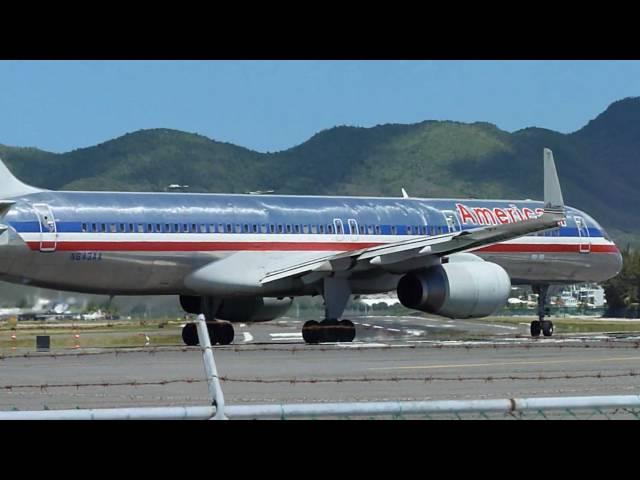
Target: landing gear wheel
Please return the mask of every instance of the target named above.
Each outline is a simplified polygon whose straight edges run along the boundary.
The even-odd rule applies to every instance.
[[[542,321],[541,324],[542,332],[545,337],[549,337],[553,335],[554,329],[554,327],[552,321]]]
[[[338,341],[339,329],[339,324],[338,320],[334,319],[326,319],[320,322],[320,326],[319,333],[320,331],[319,340],[320,343],[325,342],[334,342]]]
[[[210,339],[212,345],[218,344],[223,345],[227,345],[233,342],[235,334],[234,329],[231,323],[227,322],[219,321],[214,321],[216,322],[207,323],[207,327]]]
[[[339,322],[338,326],[338,330],[337,341],[342,342],[351,342],[354,340],[356,331],[355,326],[352,321],[345,319]]]
[[[220,345],[227,345],[232,343],[234,339],[235,334],[234,329],[231,323],[225,322],[220,322],[217,327],[217,332]]]
[[[530,327],[531,336],[534,337],[539,337],[541,332],[541,322],[537,320],[536,321],[532,321]]]
[[[211,345],[215,345],[219,342],[220,334],[219,330],[217,326],[217,322],[213,322],[211,323],[207,322],[206,324],[208,332]]]
[[[182,338],[185,345],[190,346],[197,346],[199,343],[196,324],[192,323],[188,323],[183,327],[182,332]]]
[[[302,335],[305,342],[311,344],[315,344],[319,342],[319,333],[320,329],[319,322],[312,320],[308,320],[303,326],[302,331]]]

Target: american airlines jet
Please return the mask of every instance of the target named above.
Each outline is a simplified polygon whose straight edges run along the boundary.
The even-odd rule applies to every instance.
[[[307,321],[302,328],[303,339],[309,343],[355,340],[355,324],[341,317],[351,295],[396,291],[403,306],[449,318],[478,318],[489,316],[506,303],[512,284],[531,284],[539,295],[537,320],[531,322],[531,336],[552,336],[554,324],[544,318],[548,287],[553,284],[603,281],[616,275],[622,267],[621,254],[600,225],[587,214],[564,204],[551,150],[544,149],[544,201],[435,199],[411,198],[405,192],[398,198],[163,193],[55,192],[22,184],[0,161],[0,279],[21,284],[79,292],[114,295],[177,295],[186,313],[205,314],[212,342],[229,345],[235,336],[231,322],[269,321],[284,314],[296,296],[322,295],[325,306],[325,319]],[[181,335],[188,346],[198,344],[195,324],[186,324]]]

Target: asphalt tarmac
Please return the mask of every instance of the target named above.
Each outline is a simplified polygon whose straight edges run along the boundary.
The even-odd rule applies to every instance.
[[[356,342],[349,344],[304,345],[300,334],[301,322],[289,319],[259,324],[236,324],[236,342],[232,345],[215,347],[214,354],[227,404],[412,400],[475,399],[585,395],[640,394],[640,337],[634,334],[564,335],[534,339],[527,337],[528,323],[517,326],[494,325],[480,321],[435,320],[418,317],[364,317],[352,319],[357,327]],[[49,352],[17,351],[4,353],[0,360],[0,410],[26,410],[190,405],[207,405],[208,397],[201,352],[197,347],[170,346],[154,347],[152,342],[145,348],[56,350]]]

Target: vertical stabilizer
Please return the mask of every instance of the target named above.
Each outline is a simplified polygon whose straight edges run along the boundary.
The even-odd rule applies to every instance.
[[[14,176],[0,158],[0,198],[7,198],[19,196],[42,191],[42,190],[23,183]]]
[[[549,148],[544,148],[544,200],[545,208],[560,208],[564,207],[564,203],[552,152]]]

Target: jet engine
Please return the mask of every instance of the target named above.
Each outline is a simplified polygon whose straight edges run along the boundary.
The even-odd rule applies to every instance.
[[[409,273],[402,277],[398,284],[397,291],[399,300],[405,307],[451,318],[478,318],[490,315],[506,303],[510,292],[511,284],[509,276],[503,268],[494,263],[482,261],[463,261],[448,263],[431,267],[424,270]]]
[[[233,322],[254,322],[269,321],[284,315],[293,303],[293,297],[276,298],[266,297],[250,297],[242,298],[224,299],[216,316],[216,318]],[[182,307],[187,313],[198,314],[202,313],[201,301],[201,297],[180,295],[180,303]]]

